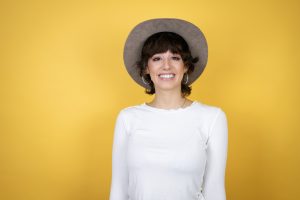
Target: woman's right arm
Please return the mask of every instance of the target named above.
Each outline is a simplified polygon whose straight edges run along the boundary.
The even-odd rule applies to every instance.
[[[112,174],[110,194],[110,200],[127,200],[129,199],[128,194],[128,178],[127,155],[127,150],[128,136],[126,130],[124,119],[124,113],[121,111],[117,117],[117,118],[114,130],[114,135],[112,151]]]

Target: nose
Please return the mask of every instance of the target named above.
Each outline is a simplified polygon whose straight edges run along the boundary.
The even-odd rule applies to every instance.
[[[170,69],[171,65],[171,64],[168,58],[165,58],[163,64],[163,69]]]

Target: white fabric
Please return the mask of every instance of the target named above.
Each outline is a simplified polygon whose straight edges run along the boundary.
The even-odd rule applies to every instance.
[[[110,193],[110,200],[226,200],[225,185],[225,172],[227,155],[228,132],[226,115],[221,108],[204,104],[198,101],[194,101],[190,106],[184,108],[174,109],[163,109],[150,106],[144,103],[139,105],[128,107],[121,110],[117,117],[114,132],[114,137],[112,151],[112,175]]]

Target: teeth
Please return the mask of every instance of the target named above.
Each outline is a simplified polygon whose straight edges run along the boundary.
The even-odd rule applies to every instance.
[[[172,78],[176,75],[172,74],[161,74],[163,75],[159,75],[159,77],[166,78]]]

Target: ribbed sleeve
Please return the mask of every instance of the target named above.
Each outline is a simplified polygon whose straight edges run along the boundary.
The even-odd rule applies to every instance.
[[[203,193],[205,200],[226,200],[225,183],[225,174],[227,155],[228,137],[228,133],[227,120],[226,115],[223,110],[219,109],[213,122],[210,130],[209,137],[207,152],[207,160],[206,171],[204,176],[203,189]]]
[[[121,111],[117,117],[117,118],[114,129],[114,135],[112,151],[112,176],[111,183],[110,200],[128,200],[129,196],[128,195],[128,168],[126,159],[127,159],[128,134],[126,132],[126,128],[124,118],[124,113]]]

